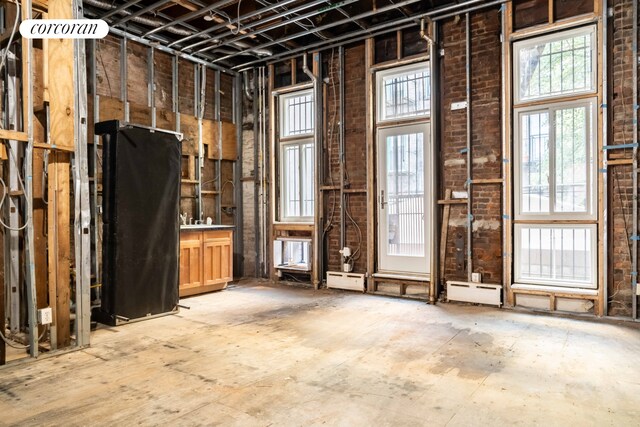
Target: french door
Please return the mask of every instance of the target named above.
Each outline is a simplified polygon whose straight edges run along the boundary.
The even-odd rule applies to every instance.
[[[378,130],[378,271],[385,272],[428,274],[430,257],[429,228],[431,211],[428,204],[430,189],[427,178],[430,167],[428,155],[430,140],[428,123],[421,124],[385,128]]]

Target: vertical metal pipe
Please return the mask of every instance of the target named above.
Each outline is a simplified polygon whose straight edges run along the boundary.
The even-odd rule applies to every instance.
[[[270,189],[269,180],[271,180],[269,162],[270,146],[268,142],[268,132],[271,132],[270,128],[271,124],[268,120],[268,114],[276,114],[269,111],[267,106],[268,104],[267,98],[269,90],[268,89],[269,85],[266,72],[266,67],[261,66],[262,82],[261,86],[262,94],[262,134],[262,145],[261,150],[262,166],[262,205],[263,249],[261,255],[262,269],[264,277],[268,277],[269,271],[269,267],[268,262],[270,251],[268,236],[269,236],[269,207]]]
[[[345,88],[344,79],[345,75],[344,64],[344,47],[340,46],[338,50],[339,62],[339,162],[340,184],[340,192],[339,196],[340,200],[340,250],[346,246],[345,201],[344,184],[346,155],[345,150]]]
[[[179,96],[179,60],[177,56],[173,56],[172,59],[172,110],[175,115],[175,130],[180,133],[180,129]]]
[[[156,118],[155,95],[155,71],[154,56],[155,50],[153,46],[148,49],[148,106],[150,107],[151,115],[151,127],[156,128]]]
[[[39,352],[38,345],[37,307],[36,294],[34,248],[33,205],[33,116],[33,84],[32,80],[33,72],[32,58],[33,54],[33,41],[29,38],[26,42],[26,64],[22,64],[27,67],[28,82],[22,82],[27,85],[27,92],[26,121],[26,130],[28,137],[28,141],[25,150],[24,166],[26,179],[25,186],[26,233],[26,283],[27,309],[29,328],[30,356],[37,357]],[[24,0],[22,6],[22,19],[32,19],[32,0]]]
[[[439,152],[438,148],[439,118],[438,110],[439,92],[439,64],[437,44],[438,36],[438,23],[434,21],[430,24],[431,32],[431,39],[429,43],[430,90],[431,94],[430,105],[430,155],[431,181],[429,186],[431,199],[430,202],[430,237],[431,245],[430,250],[431,254],[430,267],[430,281],[429,302],[435,305],[437,298],[439,277],[444,277],[444,272],[437,271],[439,267],[438,220],[438,198],[439,182],[438,178]],[[446,245],[446,242],[440,242],[441,245]],[[446,223],[441,226],[447,226]]]
[[[254,219],[254,248],[255,252],[254,267],[254,276],[259,278],[259,256],[261,235],[260,230],[259,195],[260,186],[259,169],[259,151],[258,149],[260,140],[259,131],[260,118],[258,113],[259,107],[260,97],[258,77],[258,69],[254,67],[253,72],[253,97],[252,101],[254,146],[253,147],[253,175],[254,179],[253,186],[254,195],[253,193],[254,209],[253,213]]]
[[[75,208],[74,217],[75,271],[76,293],[75,297],[76,307],[76,318],[75,322],[76,338],[76,345],[80,347],[89,345],[90,339],[90,309],[91,300],[90,296],[91,282],[90,249],[90,235],[91,221],[88,171],[87,118],[87,78],[85,40],[78,39],[74,41],[74,80],[76,84],[75,89],[74,158],[73,174],[74,178],[74,194]],[[73,0],[73,18],[78,19],[83,17],[82,0]]]
[[[473,267],[472,247],[473,231],[472,194],[473,194],[472,173],[472,139],[471,116],[471,42],[470,15],[467,11],[465,15],[466,49],[465,58],[466,56],[466,87],[467,115],[466,120],[467,134],[466,138],[467,170],[467,179],[466,183],[468,195],[467,200],[467,270],[468,281],[471,282]]]
[[[98,203],[98,181],[98,153],[100,138],[98,135],[94,135],[92,158],[92,180],[90,183],[93,189],[92,196],[93,214],[94,230],[93,234],[94,256],[94,273],[96,278],[96,282],[100,284],[100,270],[101,250],[99,236],[99,232],[101,212]],[[100,121],[99,117],[99,104],[100,98],[97,92],[97,46],[96,41],[94,38],[91,42],[91,67],[92,79],[91,83],[93,98],[93,123],[97,123]],[[101,299],[101,287],[96,287],[96,299]]]
[[[216,70],[215,75],[215,115],[218,128],[217,139],[216,143],[218,148],[218,156],[216,160],[216,190],[217,192],[215,208],[216,223],[220,224],[222,219],[222,191],[223,185],[221,181],[221,168],[222,164],[220,159],[222,155],[222,134],[221,111],[221,76],[220,71]]]
[[[508,72],[510,65],[508,62],[509,41],[507,40],[506,11],[505,5],[501,5],[501,10],[501,109],[501,136],[502,166],[501,170],[503,183],[502,188],[502,201],[503,211],[502,220],[503,284],[503,303],[507,304],[508,298],[507,293],[508,285],[505,281],[509,276],[506,274],[507,268],[510,268],[510,257],[507,250],[508,243],[512,237],[509,221],[510,213],[508,202],[507,191],[509,191],[508,181],[510,172],[508,154],[509,143],[507,130],[510,125],[507,118],[507,110],[510,104],[507,98]]]
[[[632,242],[632,295],[633,299],[632,304],[633,319],[636,320],[638,316],[637,309],[637,291],[638,293],[637,278],[638,256],[637,252],[638,248],[637,244],[638,228],[638,125],[638,109],[640,108],[638,104],[638,1],[634,0],[632,13],[633,21],[632,59],[633,73],[632,77],[633,81],[633,169],[632,173],[633,183],[633,217],[632,221],[634,238]]]
[[[234,266],[237,270],[237,276],[240,277],[244,276],[244,253],[243,230],[244,226],[243,209],[243,187],[242,189],[243,162],[243,74],[239,73],[234,80],[234,120],[236,125],[237,158],[234,164],[234,173],[233,177],[234,183],[234,191],[235,221],[236,227],[234,235],[235,240],[234,247],[234,251],[236,254],[237,263],[234,262]]]
[[[607,107],[609,105],[608,98],[608,9],[607,0],[602,0],[602,125],[601,129],[602,135],[602,147],[607,145],[609,128],[608,125],[608,117],[609,111]],[[604,258],[601,265],[604,267],[601,293],[603,291],[603,303],[602,312],[604,316],[608,315],[608,252],[606,249],[602,252]],[[599,220],[604,222],[608,218],[607,209],[607,173],[603,173],[602,176],[603,183],[602,190],[603,211],[604,215]],[[607,249],[607,224],[605,222],[603,228],[603,240],[600,244]],[[602,156],[604,157],[603,166],[606,170],[606,153],[603,151]]]
[[[130,119],[128,97],[127,76],[128,72],[127,57],[127,38],[123,37],[121,40],[120,49],[120,71],[121,93],[121,101],[123,102],[124,114],[124,121],[128,123]]]

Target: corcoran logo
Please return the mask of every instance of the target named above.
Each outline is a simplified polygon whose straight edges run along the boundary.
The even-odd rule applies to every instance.
[[[95,19],[31,19],[23,21],[20,25],[20,32],[23,37],[31,39],[36,39],[53,38],[62,39],[66,38],[73,39],[100,39],[106,37],[109,31],[109,25],[103,20]]]

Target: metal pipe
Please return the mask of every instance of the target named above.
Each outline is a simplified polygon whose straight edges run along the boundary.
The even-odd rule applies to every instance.
[[[437,22],[432,22],[430,27],[432,32],[430,40],[428,40],[429,46],[430,90],[431,95],[430,104],[430,160],[431,164],[430,205],[431,254],[430,267],[429,300],[430,304],[435,304],[437,299],[439,277],[444,276],[444,272],[439,271],[438,241],[439,237],[437,232],[439,224],[438,218],[439,180],[438,168],[434,166],[439,163],[438,150],[439,117],[438,112],[439,90],[439,60],[437,54],[437,36],[438,26]],[[440,244],[446,244],[446,242],[440,242]]]
[[[314,212],[315,220],[313,246],[314,245],[313,255],[314,261],[313,266],[314,270],[313,279],[315,289],[319,289],[323,276],[322,255],[323,257],[322,232],[323,224],[321,217],[322,206],[320,206],[320,187],[322,184],[322,170],[323,166],[322,157],[323,152],[321,143],[322,121],[323,110],[322,105],[321,81],[308,67],[307,53],[305,52],[303,56],[303,72],[310,78],[313,83],[314,91],[314,112],[315,116],[314,125],[314,151],[315,155],[314,180],[315,184],[314,189]],[[314,58],[314,61],[320,62],[319,59]],[[318,53],[313,55],[319,55]]]
[[[244,277],[244,249],[243,234],[244,223],[243,210],[243,181],[242,183],[243,167],[243,95],[242,86],[243,76],[239,74],[235,77],[234,98],[234,119],[236,126],[237,160],[233,163],[234,173],[234,198],[236,231],[234,234],[235,238],[234,251],[237,255],[237,263],[234,263],[234,268],[237,265],[238,277]]]
[[[267,63],[270,64],[292,58],[296,56],[301,52],[307,50],[322,50],[329,49],[357,41],[398,30],[413,27],[416,20],[427,17],[431,17],[434,22],[440,20],[441,16],[433,17],[440,13],[446,12],[461,7],[477,3],[482,0],[472,0],[468,2],[449,6],[421,14],[416,16],[383,23],[370,28],[365,31],[358,31],[333,38],[328,41],[324,41],[308,45],[285,52],[272,55]],[[464,9],[455,12],[455,15],[469,11],[496,6],[506,2],[509,0],[496,0],[489,3],[483,4],[472,8]],[[234,69],[244,69],[255,64],[263,63],[263,60],[255,60],[231,67]],[[295,35],[278,40],[278,42],[290,41],[305,34],[293,34]],[[319,27],[319,29],[324,29],[334,25],[329,24],[329,26]],[[245,51],[238,54],[250,54],[250,52]],[[383,10],[378,8],[377,13]]]
[[[638,256],[637,252],[638,248],[637,242],[638,230],[638,136],[638,109],[640,108],[638,104],[638,6],[638,2],[634,0],[632,16],[633,22],[633,38],[632,42],[633,64],[633,71],[632,75],[633,85],[633,164],[632,172],[633,190],[633,217],[632,221],[634,238],[632,242],[632,317],[635,321],[638,316],[637,307],[638,283],[637,278],[638,260]]]
[[[502,215],[503,275],[503,304],[507,305],[508,297],[507,293],[508,287],[504,281],[510,276],[507,273],[511,268],[510,254],[505,246],[511,241],[512,237],[509,220],[511,213],[510,206],[507,205],[508,201],[507,193],[508,187],[507,182],[510,176],[510,171],[508,154],[510,145],[507,135],[507,126],[510,126],[507,119],[507,110],[510,104],[507,98],[507,88],[509,85],[508,72],[510,65],[507,61],[510,45],[506,36],[507,26],[506,9],[504,4],[501,9],[501,117],[501,150],[503,157],[501,169],[503,183],[502,188],[502,204],[503,208]]]
[[[234,1],[235,0],[222,0],[205,7],[182,16],[176,19],[170,23],[164,25],[153,29],[144,34],[143,37],[146,37],[159,31],[166,30],[168,27],[185,22],[203,15],[212,10],[221,8]]]
[[[467,201],[467,271],[468,281],[471,282],[473,269],[473,258],[472,253],[473,241],[473,223],[472,200],[473,191],[472,174],[472,140],[471,117],[471,42],[470,15],[466,12],[465,17],[466,47],[465,49],[466,67],[466,125],[466,161],[467,179],[466,183],[468,192]]]
[[[259,162],[259,152],[258,148],[260,143],[259,128],[261,120],[259,116],[259,105],[260,99],[259,86],[258,69],[254,67],[253,74],[253,95],[252,101],[254,142],[253,151],[253,174],[254,182],[253,193],[254,208],[253,212],[254,220],[254,248],[255,252],[254,267],[254,277],[259,277],[259,261],[260,243],[261,235],[260,231],[259,192],[260,185]]]
[[[222,23],[218,24],[199,32],[175,41],[169,44],[168,47],[178,44],[181,44],[191,39],[209,34],[218,30],[254,17],[273,10],[278,5],[271,5],[257,10],[248,14],[235,19],[230,22],[225,21]],[[260,19],[244,26],[245,30],[255,27],[257,25],[262,25],[270,20],[280,18],[286,16],[286,14],[278,14]],[[205,42],[200,42],[183,47],[181,50],[186,50],[201,44]],[[286,0],[280,3],[284,5],[292,3],[298,0]],[[226,32],[213,38],[219,38],[234,33]]]
[[[248,33],[239,35],[229,40],[222,42],[215,46],[210,46],[199,50],[195,53],[200,53],[219,47],[231,44],[249,37],[253,37],[273,30],[314,16],[331,10],[341,5],[352,4],[358,0],[344,0],[344,1],[314,10],[308,13],[294,17],[295,18],[288,19],[267,27]],[[249,49],[253,51],[257,49],[264,49],[264,47],[250,47]],[[323,3],[325,0],[317,0],[315,4]],[[272,46],[278,42],[270,42]],[[228,55],[229,58],[236,55]],[[350,19],[345,20],[350,22]]]
[[[120,44],[120,73],[121,77],[120,81],[121,85],[121,101],[123,102],[124,114],[124,118],[125,122],[129,122],[129,107],[127,99],[128,95],[127,90],[127,60],[128,56],[127,51],[127,43],[128,39],[126,37],[122,37]]]
[[[119,26],[131,20],[133,20],[162,6],[168,3],[173,0],[160,0],[144,8],[138,10],[119,20],[112,24],[114,26]],[[178,22],[173,22],[162,26],[166,28],[166,27],[175,25]],[[92,4],[92,1],[96,5],[95,0],[88,0],[88,4]]]
[[[216,59],[212,62],[216,62],[228,59],[236,56],[250,53],[254,49],[264,49],[272,46],[280,42],[285,42],[304,36],[310,35],[329,28],[344,24],[350,23],[354,20],[364,18],[388,11],[393,10],[402,5],[406,5],[418,2],[419,0],[406,0],[396,5],[389,5],[373,10],[365,12],[348,19],[339,20],[310,30],[309,31],[296,33],[273,42],[266,43],[247,50],[241,51],[232,55],[227,55]],[[380,28],[380,25],[366,30],[361,30],[364,32],[370,32]],[[414,20],[416,18],[405,18],[405,22]],[[389,27],[390,23],[384,23],[382,26]]]
[[[431,20],[427,17],[420,19],[420,34],[419,32],[420,37],[426,41],[427,41],[429,49],[433,42],[432,38],[428,36],[427,32],[425,30],[425,20]]]
[[[253,101],[253,96],[249,88],[249,83],[250,83],[247,77],[247,71],[242,72],[242,80],[241,78],[242,85],[244,89],[244,94],[247,98],[249,101]],[[255,115],[254,118],[255,120]]]
[[[602,77],[602,126],[601,130],[602,134],[602,144],[604,148],[607,144],[608,138],[608,119],[609,111],[606,105],[609,105],[608,96],[608,9],[607,0],[602,0]],[[608,252],[605,248],[603,255],[602,265],[604,265],[602,287],[601,292],[603,292],[603,302],[602,312],[604,316],[608,316]],[[603,183],[602,188],[603,196],[602,201],[608,200],[607,191],[607,173],[603,173],[602,176]],[[602,246],[607,249],[608,236],[606,222],[603,228],[603,239]],[[608,217],[606,201],[603,207],[603,217],[599,219],[604,222]],[[607,169],[606,162],[606,152],[603,152],[603,168]]]
[[[36,288],[34,252],[33,202],[33,132],[33,83],[31,78],[33,74],[33,65],[31,60],[33,53],[33,41],[29,38],[26,42],[26,64],[27,74],[30,78],[22,84],[27,86],[27,92],[26,121],[26,129],[28,140],[25,150],[24,166],[26,178],[25,187],[25,210],[27,227],[26,228],[26,284],[27,310],[29,329],[30,355],[34,358],[38,356],[38,334]],[[22,5],[22,15],[25,20],[32,18],[32,0],[23,0]]]
[[[156,128],[156,117],[155,94],[155,75],[154,52],[154,47],[149,47],[148,50],[148,102],[150,108],[151,118],[151,126]]]
[[[341,45],[338,50],[339,62],[339,151],[340,195],[340,250],[346,246],[345,202],[345,197],[344,188],[345,184],[344,180],[345,176],[345,164],[346,160],[345,149],[345,121],[344,100],[345,93],[344,74],[344,49]]]
[[[143,0],[131,0],[119,6],[115,7],[110,11],[101,16],[100,17],[99,19],[105,20],[110,17],[114,15],[124,11],[130,7],[135,5],[141,2]],[[112,7],[113,3],[108,3],[109,7]],[[87,4],[92,4],[92,2],[88,0]]]

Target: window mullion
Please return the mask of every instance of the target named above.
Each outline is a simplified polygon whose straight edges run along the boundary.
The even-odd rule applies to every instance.
[[[549,215],[554,216],[556,212],[555,208],[556,202],[556,143],[557,140],[556,135],[557,130],[556,127],[557,123],[556,118],[556,114],[557,108],[549,108],[549,125],[550,129],[549,136],[549,176],[548,180],[549,184]]]

